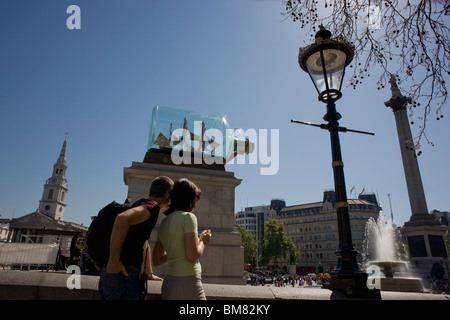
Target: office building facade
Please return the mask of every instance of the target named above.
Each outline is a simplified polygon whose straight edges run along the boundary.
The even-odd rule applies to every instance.
[[[295,263],[297,273],[301,273],[305,270],[318,272],[328,272],[336,266],[337,260],[335,252],[339,245],[338,227],[336,218],[335,197],[335,190],[326,190],[323,194],[323,201],[290,206],[286,206],[285,201],[278,199],[273,199],[270,206],[249,207],[236,214],[236,225],[244,226],[248,231],[254,233],[258,240],[258,256],[262,247],[264,232],[264,222],[268,219],[274,219],[285,226],[287,236],[292,240],[299,253]],[[362,254],[365,236],[366,223],[371,218],[377,219],[381,210],[375,194],[360,194],[358,199],[348,199],[350,222],[354,247],[359,252],[358,261],[362,263]],[[278,261],[278,269],[291,270],[290,261]]]

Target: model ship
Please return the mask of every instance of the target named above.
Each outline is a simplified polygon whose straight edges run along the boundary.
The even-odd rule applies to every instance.
[[[249,139],[239,138],[235,135],[236,131],[230,128],[225,118],[185,110],[156,106],[152,114],[152,125],[150,131],[148,149],[145,162],[155,162],[156,158],[163,162],[169,164],[173,163],[173,156],[177,157],[180,153],[186,155],[187,152],[194,159],[209,157],[215,158],[216,164],[224,164],[230,161],[238,155],[253,153],[254,145]],[[197,165],[205,161],[194,161]],[[166,157],[170,155],[172,158],[170,162]]]

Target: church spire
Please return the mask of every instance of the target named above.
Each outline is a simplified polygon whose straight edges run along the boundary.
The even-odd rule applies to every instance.
[[[66,165],[66,151],[67,145],[68,133],[64,133],[66,134],[65,140],[61,149],[61,151],[59,157],[57,161],[57,164]]]
[[[68,190],[67,180],[65,178],[65,174],[67,169],[66,160],[67,138],[68,138],[67,133],[59,156],[54,166],[52,176],[45,182],[42,198],[40,202],[39,211],[44,214],[56,220],[63,220],[66,203],[65,203]]]

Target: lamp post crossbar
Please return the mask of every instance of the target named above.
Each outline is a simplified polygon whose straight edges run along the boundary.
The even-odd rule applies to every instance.
[[[318,127],[325,130],[329,130],[328,125],[326,124],[317,124],[310,122],[303,121],[292,119],[291,120],[292,123],[296,123],[306,125],[317,127]],[[364,134],[369,135],[375,136],[375,133],[357,130],[349,129],[345,127],[338,127],[338,131],[341,132],[348,132]]]

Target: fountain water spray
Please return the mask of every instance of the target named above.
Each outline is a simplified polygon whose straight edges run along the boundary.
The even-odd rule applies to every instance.
[[[419,278],[407,277],[394,277],[395,272],[400,271],[397,269],[409,270],[409,263],[406,261],[400,261],[396,244],[399,238],[399,233],[392,219],[386,223],[384,213],[380,211],[378,219],[370,218],[366,224],[363,258],[364,266],[376,266],[380,268],[384,276],[381,280],[381,290],[390,291],[422,291],[423,287]]]
[[[371,261],[399,261],[396,248],[396,243],[399,235],[394,223],[391,220],[386,223],[383,211],[380,211],[378,219],[370,218],[366,224],[365,239],[366,262]]]

